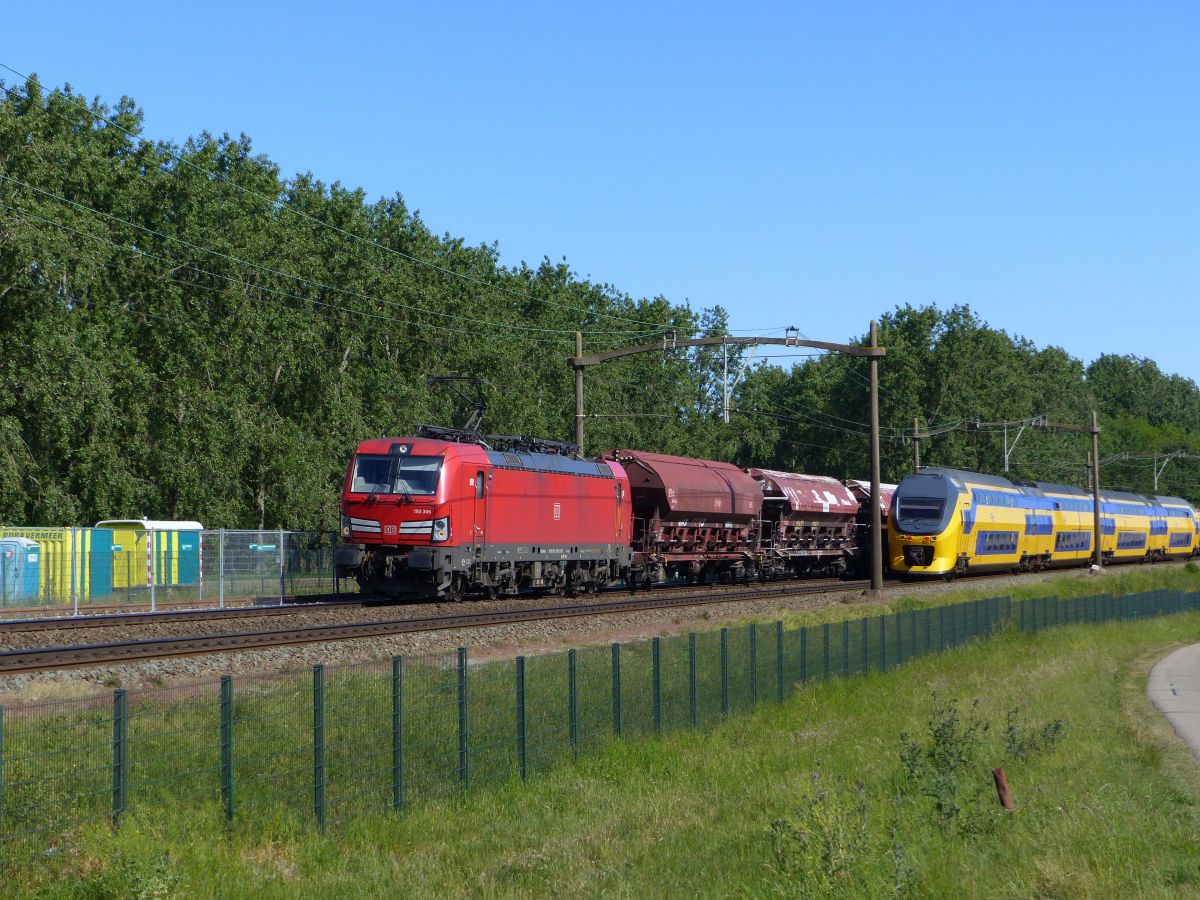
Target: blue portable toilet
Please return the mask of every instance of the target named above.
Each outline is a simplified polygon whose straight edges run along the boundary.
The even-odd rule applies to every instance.
[[[38,599],[41,551],[39,544],[32,539],[21,537],[0,538],[0,606],[22,606],[35,605]]]

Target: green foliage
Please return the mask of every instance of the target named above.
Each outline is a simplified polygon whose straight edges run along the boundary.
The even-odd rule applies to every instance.
[[[809,792],[802,796],[791,813],[771,822],[771,841],[779,888],[784,892],[795,886],[801,896],[855,895],[863,890],[861,860],[872,845],[864,783],[860,782],[851,790],[840,775],[829,785],[822,785],[820,772],[813,772]]]
[[[427,386],[425,376],[455,371],[490,380],[488,427],[494,431],[573,437],[572,356],[576,329],[584,333],[585,352],[728,332],[728,314],[719,307],[698,311],[660,296],[640,299],[577,275],[564,260],[502,266],[497,248],[431,232],[399,194],[370,201],[362,192],[303,173],[288,177],[246,137],[201,133],[179,144],[141,140],[142,112],[130,97],[109,106],[69,89],[48,94],[32,79],[0,103],[0,522],[54,526],[116,517],[195,518],[213,526],[332,528],[348,453],[364,437],[407,433],[419,422],[454,424],[454,397]],[[1200,448],[1200,391],[1188,380],[1165,375],[1149,360],[1105,355],[1086,368],[1058,347],[1042,348],[987,326],[966,305],[943,311],[905,305],[880,319],[884,478],[897,481],[911,466],[910,426],[945,426],[965,419],[1014,420],[1041,414],[1066,422],[1085,421],[1096,404],[1104,416],[1103,453]],[[806,360],[789,371],[761,363],[742,376],[732,399],[732,426],[722,423],[723,371],[741,372],[748,354],[716,348],[628,357],[587,372],[587,449],[632,447],[861,479],[868,470],[866,377],[862,361],[834,354]],[[1015,476],[1083,483],[1080,437],[1027,430],[1012,461]],[[1001,435],[949,432],[923,446],[925,462],[998,472],[1004,464]],[[1174,463],[1163,472],[1160,492],[1195,496],[1185,463]],[[1151,489],[1149,468],[1114,468],[1113,486]]]
[[[989,740],[992,733],[990,722],[979,713],[980,700],[976,698],[964,717],[956,701],[940,698],[935,690],[932,697],[926,737],[920,741],[904,731],[900,735],[900,754],[903,792],[922,796],[929,801],[933,818],[940,827],[966,835],[987,832],[996,826],[998,813],[989,772],[990,767],[1001,761],[1026,761],[1032,754],[1051,751],[1062,737],[1064,726],[1062,719],[1055,719],[1036,728],[1022,721],[1018,708],[1009,708],[1000,748]]]

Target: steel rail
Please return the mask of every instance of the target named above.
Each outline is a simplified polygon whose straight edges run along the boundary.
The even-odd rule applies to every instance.
[[[204,621],[290,614],[315,609],[355,608],[366,605],[367,598],[353,600],[291,603],[280,606],[254,606],[219,609],[200,609],[107,613],[73,617],[34,617],[0,620],[0,634],[135,625],[169,625],[179,622]]]
[[[261,649],[316,642],[500,625],[565,618],[636,612],[715,604],[748,599],[779,599],[797,595],[834,591],[843,592],[863,589],[867,582],[838,582],[835,586],[827,583],[785,586],[774,589],[742,589],[713,594],[650,598],[548,607],[487,611],[454,615],[257,631],[147,639],[124,642],[15,650],[0,652],[0,675],[24,673],[91,665],[102,665],[230,651]]]

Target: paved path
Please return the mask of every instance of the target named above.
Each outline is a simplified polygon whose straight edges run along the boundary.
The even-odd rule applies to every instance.
[[[1196,756],[1200,759],[1200,644],[1193,644],[1174,651],[1157,662],[1149,673],[1147,692],[1150,699],[1165,716]]]

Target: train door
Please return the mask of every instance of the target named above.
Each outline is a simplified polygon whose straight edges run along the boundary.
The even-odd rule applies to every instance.
[[[473,480],[474,484],[473,519],[472,539],[475,549],[475,557],[483,556],[483,549],[486,542],[486,476],[484,471],[478,470]]]

